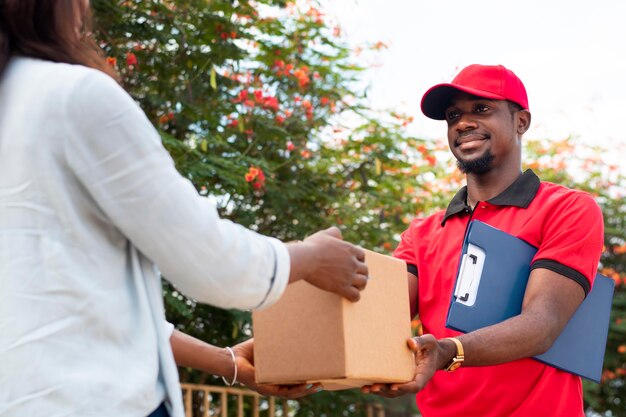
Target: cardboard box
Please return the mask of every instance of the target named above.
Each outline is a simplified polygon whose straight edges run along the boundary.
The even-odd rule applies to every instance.
[[[413,378],[415,367],[414,356],[405,343],[411,334],[406,262],[388,256],[366,251],[369,279],[366,289],[362,291],[360,301],[353,303],[337,295],[319,289],[303,281],[289,285],[281,299],[274,305],[264,310],[253,313],[254,340],[254,353],[257,383],[288,384],[321,382],[325,390],[348,389],[376,383],[408,382]]]

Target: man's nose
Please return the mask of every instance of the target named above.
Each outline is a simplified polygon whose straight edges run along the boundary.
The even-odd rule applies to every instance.
[[[457,131],[461,132],[477,128],[477,124],[475,119],[471,113],[462,113],[457,121],[456,126]]]

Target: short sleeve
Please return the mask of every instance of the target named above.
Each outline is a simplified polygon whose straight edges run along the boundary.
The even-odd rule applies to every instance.
[[[572,194],[567,196],[547,218],[543,226],[541,242],[532,263],[531,269],[542,268],[548,269],[570,278],[579,283],[588,295],[595,277],[602,249],[604,236],[604,229],[602,213],[599,206],[589,194],[572,190]]]
[[[417,276],[418,275],[416,255],[414,242],[417,227],[421,221],[421,219],[414,219],[411,223],[408,229],[405,230],[401,235],[401,239],[399,244],[393,253],[394,257],[404,260],[407,264],[407,271]]]

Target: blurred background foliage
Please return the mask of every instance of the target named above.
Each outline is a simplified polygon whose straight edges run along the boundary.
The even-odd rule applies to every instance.
[[[339,225],[346,240],[383,253],[391,253],[411,219],[443,208],[463,182],[442,141],[426,140],[408,134],[413,118],[402,113],[369,109],[361,74],[368,69],[366,55],[385,47],[380,43],[350,49],[339,27],[326,17],[318,4],[311,1],[247,0],[93,0],[96,35],[110,63],[120,74],[120,80],[158,129],[180,172],[192,181],[199,193],[214,201],[221,215],[256,231],[285,241],[300,239],[313,232],[332,225]],[[600,157],[602,150],[587,147],[570,138],[563,140],[536,140],[527,142],[525,158],[542,179],[587,190],[596,196],[606,215],[606,242],[600,271],[616,280],[616,293],[602,385],[585,383],[585,398],[590,412],[626,414],[626,211],[623,201],[626,185],[618,168],[604,165]],[[249,312],[221,310],[194,302],[166,283],[164,289],[168,319],[180,330],[218,346],[232,345],[253,335]],[[383,402],[390,416],[416,414],[412,399],[388,401],[353,390],[318,394],[293,402],[298,416],[363,416],[365,402]],[[221,379],[187,369],[180,369],[182,381],[220,385]]]

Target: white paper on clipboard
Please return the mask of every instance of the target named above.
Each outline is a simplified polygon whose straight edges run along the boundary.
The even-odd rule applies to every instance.
[[[467,248],[467,252],[463,255],[454,294],[455,298],[455,302],[469,306],[473,306],[475,302],[485,261],[485,252],[479,247],[470,243]]]

